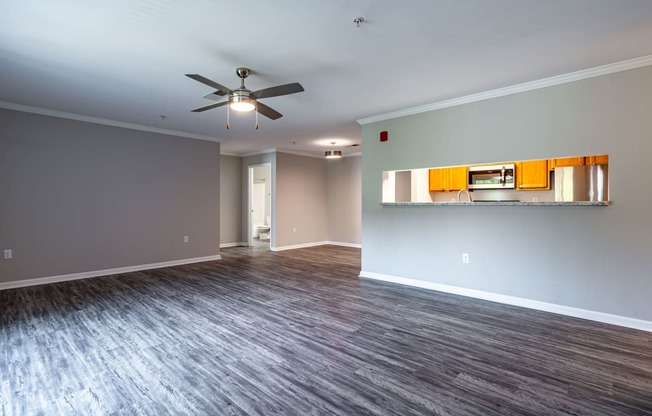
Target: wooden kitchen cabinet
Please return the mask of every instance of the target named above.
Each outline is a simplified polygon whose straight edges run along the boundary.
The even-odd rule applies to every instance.
[[[586,159],[586,163],[591,165],[600,164],[608,164],[608,155],[596,155],[592,156],[587,156]]]
[[[522,161],[516,163],[516,185],[518,190],[541,190],[550,189],[549,173],[548,166],[548,160],[534,160],[530,161]]]
[[[445,192],[458,191],[467,187],[467,169],[466,165],[461,167],[442,168],[430,169],[429,172],[429,192]]]
[[[554,159],[554,167],[582,166],[586,164],[586,157],[580,157],[558,158]]]
[[[448,179],[448,168],[439,168],[435,169],[429,169],[429,192],[442,192],[447,191]]]
[[[449,187],[449,191],[458,191],[467,188],[467,169],[466,165],[461,167],[455,167],[449,168],[449,180],[450,178]]]
[[[549,170],[553,170],[557,167],[580,166],[586,165],[601,164],[608,164],[608,155],[594,155],[592,156],[572,157],[568,158],[564,158],[550,159],[548,162],[548,166]]]

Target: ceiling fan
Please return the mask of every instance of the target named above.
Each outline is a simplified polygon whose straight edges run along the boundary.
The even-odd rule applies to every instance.
[[[185,74],[188,77],[216,89],[213,93],[207,95],[203,98],[214,99],[220,99],[225,96],[228,96],[228,100],[195,109],[191,112],[201,112],[224,106],[228,104],[230,109],[237,111],[250,111],[254,110],[264,116],[274,120],[282,117],[282,114],[257,100],[261,99],[292,94],[304,91],[304,89],[298,82],[266,88],[256,91],[252,91],[246,88],[244,83],[246,79],[251,73],[250,69],[243,67],[238,67],[235,72],[241,80],[241,84],[239,88],[232,90],[216,82],[197,74]],[[227,111],[227,128],[229,128],[228,117]]]

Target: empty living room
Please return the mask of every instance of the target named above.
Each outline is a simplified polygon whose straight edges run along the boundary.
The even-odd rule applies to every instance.
[[[652,415],[652,215],[652,194],[645,184],[652,147],[652,3],[644,0],[488,0],[273,2],[66,1],[6,0],[0,8],[0,324],[0,415]]]

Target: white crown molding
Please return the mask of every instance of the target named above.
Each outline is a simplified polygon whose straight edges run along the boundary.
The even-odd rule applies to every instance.
[[[309,157],[321,159],[325,158],[321,152],[317,154],[306,152],[292,150],[282,149],[276,149],[278,154],[279,153],[291,154],[293,155]]]
[[[321,159],[326,159],[321,151],[317,154],[305,152],[291,150],[281,149],[276,149],[277,153],[284,153],[296,155],[316,158]],[[342,157],[349,157],[360,156],[363,154],[360,152],[354,152],[356,153],[344,154],[343,153]]]
[[[641,57],[579,71],[506,87],[434,103],[419,106],[384,114],[364,118],[356,120],[360,125],[364,125],[381,121],[437,110],[485,100],[544,88],[587,79],[616,73],[652,65],[652,55]]]
[[[242,157],[241,155],[236,153],[226,152],[221,151],[220,154],[220,155],[224,156],[241,157]]]
[[[185,259],[163,262],[140,265],[93,271],[78,273],[54,276],[14,281],[0,283],[0,290],[40,285],[75,280],[104,276],[161,268],[202,262],[211,261],[222,259],[220,255],[213,255],[202,257]]]
[[[269,149],[239,154],[232,154],[235,156],[246,157],[259,155],[263,154],[274,153],[281,153],[290,154],[321,159],[324,157],[320,150],[318,154],[300,151],[286,149],[274,148],[269,148]],[[355,152],[357,153],[343,154],[343,157],[361,156],[363,154],[360,152]],[[221,154],[226,154],[225,152]]]
[[[35,107],[28,106],[0,101],[0,108],[42,115],[90,123],[110,126],[135,130],[161,134],[175,136],[222,143],[223,139],[190,133],[177,131],[124,122],[96,117],[82,115]]]
[[[362,152],[354,152],[356,153],[343,154],[342,158],[343,157],[345,158],[348,157],[353,157],[362,156]]]
[[[489,301],[532,309],[564,315],[573,317],[631,328],[645,331],[652,332],[652,322],[638,319],[555,304],[483,291],[448,285],[414,279],[365,271],[361,271],[359,276],[365,278],[400,284],[425,289],[432,290]]]
[[[270,148],[266,149],[260,150],[250,152],[242,153],[237,156],[243,157],[247,157],[265,154],[274,153],[277,151],[276,148]]]

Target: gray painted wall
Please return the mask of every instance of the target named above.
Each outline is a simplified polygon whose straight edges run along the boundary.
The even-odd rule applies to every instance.
[[[242,183],[242,157],[222,155],[220,157],[220,244],[236,244],[244,241],[241,232],[242,228],[241,225],[243,220],[242,197],[243,188]]]
[[[491,292],[645,320],[652,321],[652,280],[649,275],[652,268],[652,218],[649,214],[652,200],[649,184],[649,166],[652,153],[652,66],[615,74],[372,124],[363,126],[362,195],[362,271],[392,275]],[[605,153],[610,155],[610,198],[614,203],[608,207],[381,207],[381,171],[386,170]],[[377,138],[382,130],[389,131],[389,141],[381,144]],[[461,252],[470,252],[471,264],[461,264]]]
[[[328,240],[334,242],[360,244],[361,216],[361,156],[355,156],[336,159],[327,160],[327,190],[328,212]]]
[[[11,281],[200,257],[219,254],[219,143],[189,139],[0,109],[0,249],[13,249],[14,259],[0,261],[0,282]],[[190,236],[190,243],[183,244],[183,235]]]
[[[280,247],[324,241],[328,240],[328,208],[326,195],[327,183],[327,172],[325,159],[276,152],[276,224],[275,243],[272,247]],[[297,232],[292,232],[295,227]]]

